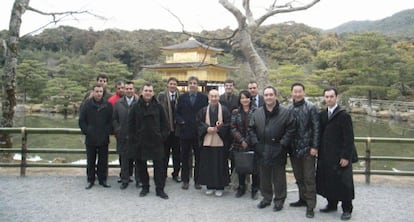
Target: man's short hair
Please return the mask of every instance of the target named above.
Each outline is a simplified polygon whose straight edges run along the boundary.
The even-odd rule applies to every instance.
[[[291,92],[295,86],[301,86],[303,90],[304,91],[305,91],[305,87],[302,83],[296,82],[297,83],[293,83],[291,86]]]
[[[256,84],[257,86],[257,81],[253,80],[250,80],[248,84]]]
[[[178,79],[175,77],[170,77],[169,79],[168,77],[167,83],[169,83],[171,81],[176,81],[174,82],[178,83]]]
[[[324,95],[326,91],[334,91],[336,97],[337,95],[338,97],[339,92],[338,91],[335,87],[327,87],[329,88],[325,88],[323,92],[323,96]]]
[[[100,83],[94,83],[93,87],[92,85],[92,90],[93,90],[97,87],[102,87],[104,86]]]
[[[226,79],[224,83],[227,84],[225,83],[229,83],[233,84],[234,87],[235,83],[234,80],[230,79]]]
[[[268,86],[264,88],[263,92],[263,94],[265,90],[268,89],[272,89],[275,95],[277,96],[278,94],[277,93],[277,89],[275,87],[271,86]]]
[[[134,85],[134,82],[132,81],[126,81],[125,84],[132,85],[130,84]]]
[[[188,82],[193,81],[197,81],[195,82],[199,83],[199,79],[195,76],[191,76],[188,78]]]
[[[103,73],[99,74],[98,75],[96,78],[96,82],[97,81],[100,79],[106,79],[108,82],[109,78],[108,75]]]
[[[146,87],[145,86],[149,87],[153,87],[153,86],[150,82],[146,82],[144,83],[142,88]]]

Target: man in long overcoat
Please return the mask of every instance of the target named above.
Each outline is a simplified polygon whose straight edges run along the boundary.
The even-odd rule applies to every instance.
[[[340,219],[345,220],[350,219],[353,207],[351,202],[354,198],[354,190],[352,166],[352,157],[354,154],[354,135],[351,116],[337,104],[337,97],[338,93],[335,88],[329,88],[324,90],[324,99],[328,107],[320,113],[321,133],[321,142],[318,154],[318,160],[316,176],[317,186],[317,193],[321,195],[327,199],[328,205],[319,211],[324,213],[337,211],[338,200],[342,202],[343,213]]]
[[[164,192],[165,182],[165,173],[164,161],[165,156],[163,143],[169,134],[168,122],[163,108],[154,97],[153,87],[150,83],[146,83],[143,87],[141,95],[137,103],[134,104],[129,114],[129,137],[131,141],[130,150],[130,155],[138,160],[140,178],[142,185],[142,189],[140,193],[141,198],[149,193],[149,178],[146,161],[152,159],[154,171],[154,180],[156,188],[156,195],[164,199],[168,199],[168,195]]]

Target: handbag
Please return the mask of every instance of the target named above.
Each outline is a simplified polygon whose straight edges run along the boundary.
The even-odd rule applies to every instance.
[[[239,151],[234,151],[233,154],[235,166],[235,171],[239,174],[252,174],[254,171],[254,151],[249,151],[245,152]]]

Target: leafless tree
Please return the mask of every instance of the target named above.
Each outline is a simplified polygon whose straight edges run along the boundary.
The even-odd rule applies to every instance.
[[[233,14],[236,19],[238,24],[237,31],[233,42],[238,46],[249,65],[252,72],[251,74],[251,78],[256,80],[260,88],[264,88],[268,82],[268,73],[266,65],[263,60],[259,55],[252,41],[252,36],[260,25],[267,19],[277,14],[286,13],[296,11],[305,10],[313,6],[321,0],[307,0],[309,3],[301,3],[297,0],[293,0],[283,4],[277,4],[277,0],[274,0],[267,9],[265,13],[256,19],[255,18],[251,9],[251,0],[243,0],[242,4],[243,10],[237,8],[235,4],[228,0],[219,0],[220,4],[231,13]]]

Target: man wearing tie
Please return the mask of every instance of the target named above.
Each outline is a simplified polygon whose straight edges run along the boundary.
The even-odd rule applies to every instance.
[[[194,173],[194,181],[196,189],[201,189],[201,186],[198,182],[198,170],[200,150],[199,143],[199,136],[197,132],[197,127],[196,116],[199,110],[208,105],[208,100],[207,96],[199,92],[198,91],[198,85],[199,81],[197,77],[193,76],[188,79],[188,91],[179,97],[177,106],[176,115],[176,121],[180,129],[180,139],[181,155],[182,165],[181,178],[183,182],[182,189],[187,190],[189,187],[190,167],[190,163],[192,158],[191,152],[193,151],[195,160]]]
[[[260,107],[263,106],[264,102],[264,100],[263,96],[258,93],[259,91],[256,81],[253,80],[249,82],[248,86],[248,90],[251,95],[252,101],[252,106],[256,107]]]
[[[113,116],[113,122],[114,133],[117,138],[117,147],[120,158],[121,171],[120,175],[121,183],[120,189],[126,189],[130,181],[130,177],[132,174],[133,169],[134,161],[128,154],[128,115],[131,108],[133,104],[137,102],[138,98],[135,94],[134,82],[129,81],[124,84],[124,90],[125,95],[116,102],[114,107]],[[140,185],[137,167],[139,165],[135,163],[135,174],[136,186],[139,187]]]
[[[172,175],[172,179],[178,183],[182,181],[178,175],[179,175],[181,161],[180,160],[180,155],[179,132],[176,126],[175,115],[179,93],[177,89],[178,80],[174,77],[170,77],[167,81],[167,89],[164,91],[159,93],[157,99],[164,109],[166,113],[168,124],[170,131],[169,135],[167,139],[164,143],[165,153],[166,158],[165,159],[165,167],[167,172],[169,161],[170,154],[172,153],[173,169]]]
[[[341,220],[350,220],[353,208],[352,201],[355,195],[354,189],[352,165],[353,155],[356,155],[355,151],[353,126],[351,117],[347,111],[343,109],[337,104],[338,92],[336,88],[328,88],[324,90],[324,99],[328,108],[320,112],[320,145],[318,153],[318,157],[316,175],[316,183],[317,193],[321,195],[327,199],[328,203],[326,207],[319,211],[325,213],[333,212],[337,211],[338,202],[341,201],[341,205],[343,212],[341,216]]]

